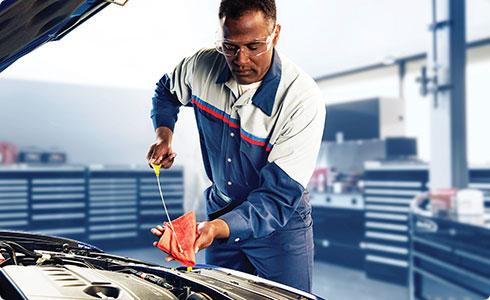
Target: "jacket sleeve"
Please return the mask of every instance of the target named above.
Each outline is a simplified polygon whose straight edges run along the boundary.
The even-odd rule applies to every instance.
[[[265,236],[280,228],[285,226],[299,205],[303,192],[314,170],[323,132],[325,117],[325,105],[321,96],[315,96],[314,99],[308,99],[294,111],[281,130],[281,135],[275,143],[268,157],[268,162],[260,172],[259,188],[252,191],[244,202],[228,213],[220,217],[227,223],[230,229],[230,236],[228,240],[231,243],[252,238],[257,238]]]
[[[180,106],[189,104],[192,94],[192,79],[196,58],[198,54],[184,59],[179,63],[173,71],[165,75],[158,81],[152,101],[151,117],[153,122],[154,129],[164,126],[170,128],[173,132],[177,118]]]

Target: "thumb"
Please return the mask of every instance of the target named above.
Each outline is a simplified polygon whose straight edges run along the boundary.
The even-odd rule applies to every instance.
[[[196,241],[194,244],[194,252],[196,253],[200,250],[203,243],[202,239],[204,239],[200,236]]]
[[[205,235],[198,235],[198,236],[194,244],[194,252],[197,253],[200,249],[205,248],[202,246],[206,244],[205,238],[206,239]],[[198,231],[200,230],[198,225]]]
[[[196,233],[198,236],[201,235],[206,224],[206,222],[201,222],[197,224],[196,229]]]

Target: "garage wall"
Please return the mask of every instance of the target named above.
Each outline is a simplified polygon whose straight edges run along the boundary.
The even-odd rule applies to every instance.
[[[490,165],[490,140],[485,128],[490,128],[490,103],[488,93],[488,78],[490,78],[490,46],[469,49],[468,54],[466,83],[467,118],[467,132],[468,160],[471,165]],[[352,101],[377,97],[398,97],[399,91],[398,73],[395,66],[361,73],[330,80],[320,81],[319,85],[325,97],[327,104]],[[421,96],[419,92],[420,87],[416,80],[420,75],[420,67],[426,63],[422,60],[407,65],[405,79],[403,83],[404,95],[406,106],[406,128],[407,136],[417,137],[419,157],[424,160],[430,161],[430,98]]]
[[[0,82],[0,140],[16,144],[19,148],[34,147],[45,150],[56,149],[67,152],[69,163],[87,165],[95,164],[114,165],[146,165],[146,155],[148,147],[154,140],[153,130],[150,118],[151,100],[153,93],[153,83],[145,90],[49,83],[36,81],[9,80],[3,79]],[[174,148],[178,155],[175,164],[184,166],[186,179],[186,205],[199,205],[194,200],[200,196],[200,192],[207,182],[203,175],[203,168],[200,156],[199,140],[192,110],[184,107],[181,112],[175,131]]]

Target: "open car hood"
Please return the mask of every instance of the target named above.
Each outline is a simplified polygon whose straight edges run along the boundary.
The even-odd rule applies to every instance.
[[[97,0],[0,0],[0,73],[19,58],[25,55],[46,42],[58,40],[111,3],[108,3],[113,1]]]

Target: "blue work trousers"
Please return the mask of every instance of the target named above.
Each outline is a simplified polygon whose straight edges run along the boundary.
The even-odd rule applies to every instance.
[[[313,238],[311,209],[303,213],[295,212],[286,226],[264,237],[237,242],[227,242],[217,239],[211,246],[206,249],[206,264],[223,267],[251,274],[296,288],[311,293],[312,281],[313,257]],[[211,187],[205,193],[208,213],[215,212],[228,204],[217,196]]]

